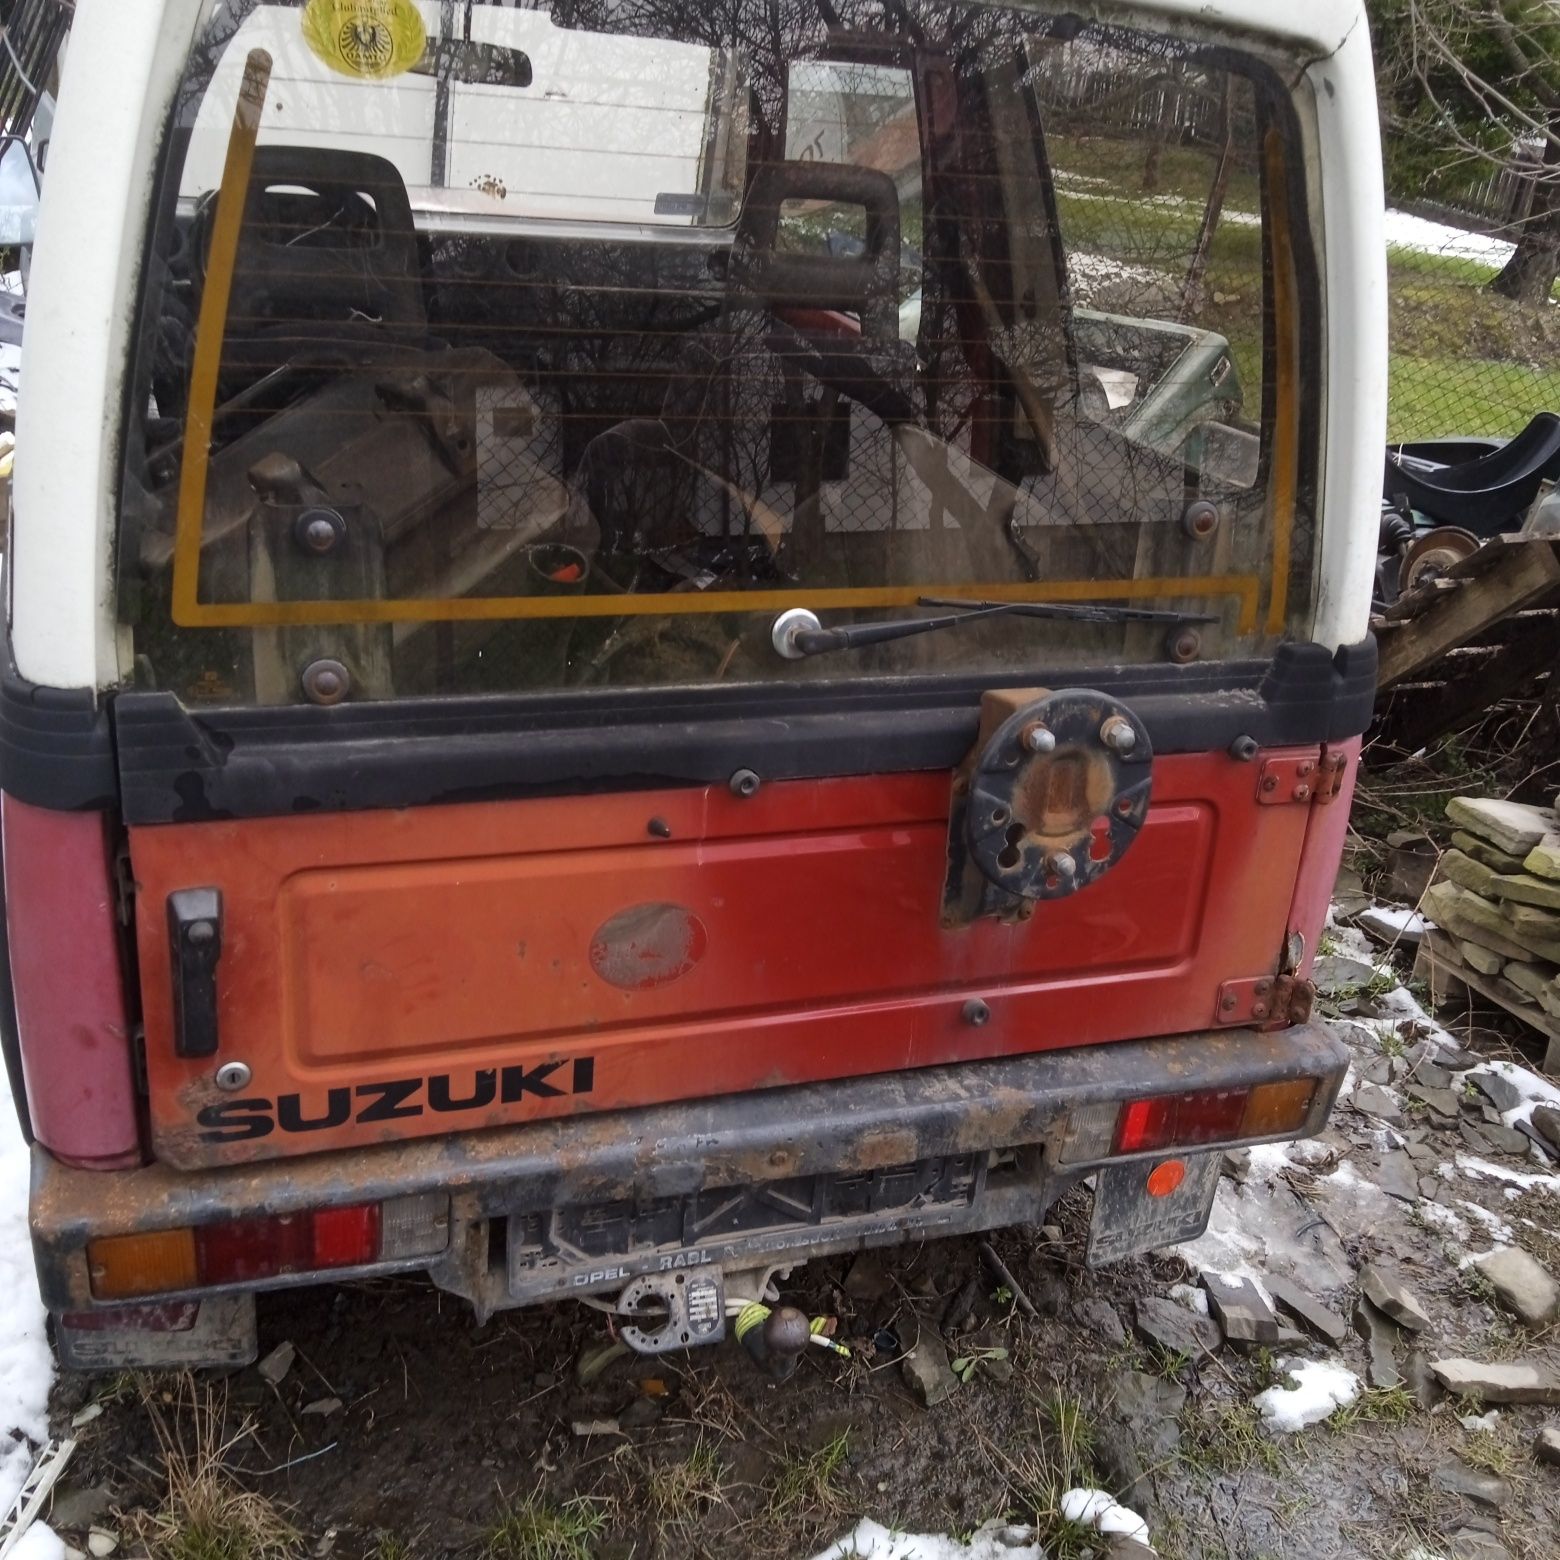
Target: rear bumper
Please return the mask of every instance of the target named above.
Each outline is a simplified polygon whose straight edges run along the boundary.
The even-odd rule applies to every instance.
[[[1317,1024],[1268,1033],[1232,1029],[979,1061],[573,1118],[238,1167],[190,1172],[155,1165],[117,1173],[73,1170],[34,1147],[31,1219],[42,1297],[56,1313],[94,1308],[84,1248],[88,1239],[443,1191],[451,1197],[450,1244],[444,1253],[392,1266],[427,1270],[437,1283],[487,1310],[561,1295],[619,1288],[627,1278],[693,1246],[699,1261],[761,1266],[901,1239],[916,1232],[943,1235],[1031,1220],[1092,1164],[1057,1166],[1056,1155],[1069,1113],[1083,1106],[1149,1094],[1240,1087],[1301,1076],[1321,1079],[1301,1137],[1321,1130],[1348,1065],[1344,1046]],[[390,1270],[388,1265],[267,1280],[266,1289]]]

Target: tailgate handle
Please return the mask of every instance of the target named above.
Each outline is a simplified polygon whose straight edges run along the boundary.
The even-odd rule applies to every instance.
[[[170,893],[167,903],[173,980],[175,1054],[189,1059],[213,1056],[218,1048],[217,994],[216,975],[222,947],[222,906],[220,889],[212,888],[191,888]]]

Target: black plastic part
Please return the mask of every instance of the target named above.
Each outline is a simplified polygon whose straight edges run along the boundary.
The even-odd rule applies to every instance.
[[[0,671],[0,790],[31,805],[62,811],[109,810],[117,805],[117,775],[109,713],[89,689],[51,689],[28,683],[16,672],[7,641]]]
[[[219,889],[205,887],[181,890],[169,895],[167,903],[174,1003],[174,1052],[182,1058],[203,1058],[213,1056],[218,1050],[217,969],[222,949],[222,899]]]
[[[737,769],[752,769],[765,781],[954,768],[975,742],[980,695],[991,678],[847,680],[798,686],[687,689],[363,702],[328,708],[297,706],[195,712],[169,693],[131,692],[114,701],[123,816],[128,824],[147,824],[726,783]],[[1242,734],[1267,747],[1333,741],[1361,734],[1371,718],[1376,682],[1376,645],[1369,639],[1333,654],[1314,644],[1282,645],[1272,660],[1066,671],[1054,675],[1068,685],[1094,687],[1128,703],[1148,731],[1156,754],[1226,750]],[[1038,669],[1024,676],[1022,686],[1043,680]]]
[[[1441,522],[1464,527],[1485,538],[1512,527],[1534,499],[1543,480],[1560,475],[1560,413],[1542,412],[1533,417],[1523,430],[1502,447],[1439,467],[1399,458],[1389,451],[1386,457],[1384,495],[1388,502],[1404,495],[1415,508]]]

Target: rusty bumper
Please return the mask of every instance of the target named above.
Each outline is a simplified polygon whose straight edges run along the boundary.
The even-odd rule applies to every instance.
[[[1275,1033],[1236,1029],[1029,1054],[404,1142],[263,1164],[190,1173],[156,1165],[116,1173],[72,1170],[34,1148],[31,1222],[43,1298],[56,1313],[94,1307],[84,1249],[88,1239],[436,1192],[451,1197],[450,1245],[443,1254],[395,1266],[425,1269],[442,1287],[467,1296],[483,1311],[555,1295],[606,1289],[690,1241],[688,1231],[712,1193],[738,1190],[790,1212],[742,1229],[729,1223],[701,1245],[700,1261],[774,1263],[884,1242],[915,1232],[947,1234],[1029,1220],[1092,1166],[1055,1167],[1056,1152],[1069,1112],[1085,1105],[1180,1090],[1239,1087],[1307,1075],[1321,1082],[1301,1137],[1321,1130],[1348,1063],[1344,1047],[1319,1025],[1303,1024]],[[631,1250],[592,1250],[577,1232],[609,1223]],[[256,1287],[318,1282],[323,1275],[303,1273]],[[965,1168],[968,1195],[935,1196],[958,1181]],[[504,1220],[505,1241],[493,1241],[491,1225]],[[380,1268],[333,1271],[337,1279]]]

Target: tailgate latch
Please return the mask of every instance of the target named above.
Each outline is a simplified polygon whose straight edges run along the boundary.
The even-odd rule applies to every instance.
[[[220,889],[208,887],[180,890],[169,895],[167,903],[172,970],[175,1055],[188,1059],[214,1056],[218,1048],[217,994],[216,975],[222,947],[222,905]]]

